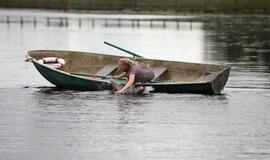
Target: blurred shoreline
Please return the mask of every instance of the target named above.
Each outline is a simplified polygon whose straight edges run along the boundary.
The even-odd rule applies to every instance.
[[[0,3],[0,7],[10,9],[16,8],[19,9],[43,9],[52,11],[53,10],[73,11],[90,12],[105,12],[110,13],[112,12],[126,14],[179,14],[186,13],[190,14],[197,13],[195,14],[207,13],[211,13],[218,14],[222,13],[231,14],[231,13],[235,14],[239,13],[266,14],[270,12],[270,1],[260,0],[226,0],[228,1],[221,0],[217,0],[213,1],[207,0],[188,1],[184,0],[132,0],[128,1],[124,0],[83,0],[76,1],[72,0],[22,0],[18,1],[2,0]]]

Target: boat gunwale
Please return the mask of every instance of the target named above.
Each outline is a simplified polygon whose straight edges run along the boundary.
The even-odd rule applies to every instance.
[[[111,56],[117,58],[123,58],[121,57],[132,58],[133,60],[133,57],[124,56],[108,54],[106,53],[91,52],[81,51],[65,50],[31,50],[27,53],[28,55],[35,52],[57,52],[61,53],[62,52],[73,53],[90,54],[104,56]],[[157,61],[170,62],[186,64],[202,65],[213,66],[220,67],[224,67],[224,68],[228,67],[228,65],[222,64],[205,63],[193,62],[187,62],[172,60],[165,60],[159,59],[147,58],[143,57],[145,58],[135,58],[135,60],[145,59],[146,60]]]
[[[180,84],[202,84],[211,83],[221,74],[228,69],[232,68],[229,66],[226,67],[217,73],[216,74],[214,78],[210,81],[195,81],[191,82],[193,81],[189,82],[176,82],[160,83],[156,82],[158,83],[148,83],[150,82],[146,83],[141,83],[144,85],[148,85],[152,84],[150,85],[154,84],[159,85],[163,85],[167,84],[165,85]]]

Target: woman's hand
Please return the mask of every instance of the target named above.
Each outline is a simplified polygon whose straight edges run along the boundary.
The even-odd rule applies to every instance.
[[[113,75],[112,78],[117,79],[118,78],[122,78],[126,76],[126,75],[125,71],[124,73],[122,73],[118,75]]]
[[[130,74],[129,77],[128,81],[123,88],[115,92],[115,94],[120,94],[124,92],[134,83],[135,79],[135,74]]]
[[[117,91],[116,90],[115,94],[121,94],[125,91],[121,89]]]

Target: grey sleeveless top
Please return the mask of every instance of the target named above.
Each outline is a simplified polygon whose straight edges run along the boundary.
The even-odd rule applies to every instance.
[[[149,82],[153,79],[155,74],[154,73],[152,69],[146,65],[142,63],[136,63],[134,64],[133,64],[127,74],[128,74],[128,76],[131,74],[135,74],[135,82],[133,83],[137,83],[139,82],[144,83]]]

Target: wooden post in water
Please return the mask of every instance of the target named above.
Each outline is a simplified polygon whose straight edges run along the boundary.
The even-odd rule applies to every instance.
[[[82,25],[82,19],[80,17],[78,20],[78,25],[80,29]]]
[[[95,28],[95,19],[90,20],[92,21],[92,28]]]
[[[34,24],[34,28],[36,28],[37,21],[35,16],[34,18],[33,23]]]
[[[11,23],[10,22],[10,20],[9,16],[7,16],[6,21],[7,24]]]
[[[164,18],[163,23],[163,28],[166,28],[166,20]]]
[[[49,27],[50,25],[50,21],[49,17],[46,18],[47,22],[47,26]]]
[[[109,20],[105,19],[105,27],[108,27],[108,21]]]
[[[118,27],[121,27],[121,19],[118,19]]]
[[[65,26],[68,27],[69,25],[69,23],[68,20],[69,22],[68,18],[65,18]]]
[[[63,25],[63,18],[60,18],[60,27],[63,27],[64,23]]]
[[[139,29],[140,25],[140,20],[137,20],[137,26]]]
[[[21,17],[20,20],[20,26],[23,27],[23,17]]]
[[[135,25],[134,24],[134,20],[132,18],[131,22],[132,20],[132,27],[133,29]]]

